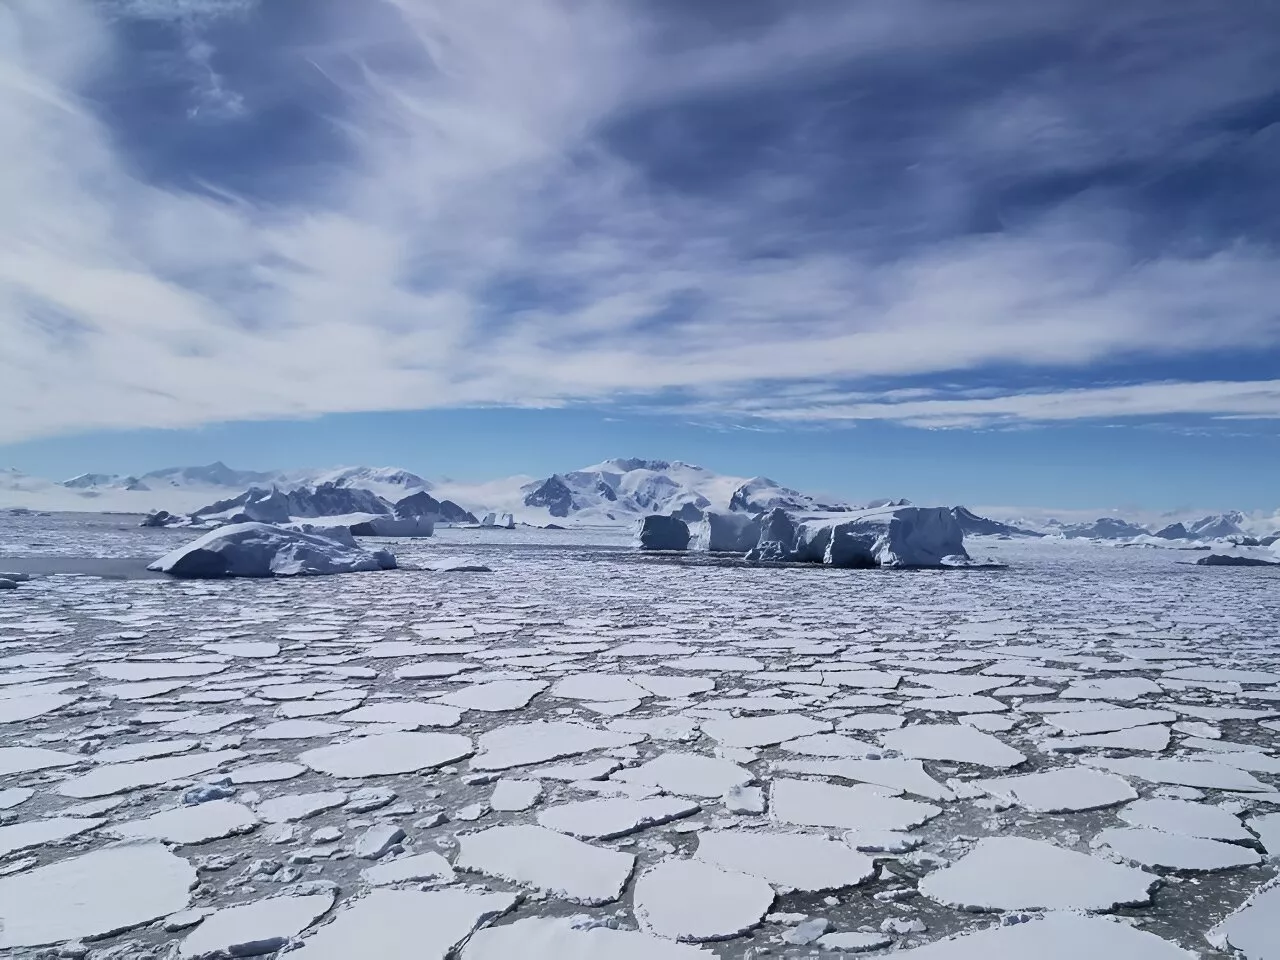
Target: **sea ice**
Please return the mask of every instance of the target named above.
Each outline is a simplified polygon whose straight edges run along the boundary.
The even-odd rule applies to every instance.
[[[1163,758],[1090,758],[1087,762],[1119,774],[1156,783],[1165,783],[1212,789],[1233,790],[1244,792],[1268,792],[1272,789],[1259,781],[1247,772],[1221,763]]]
[[[648,799],[606,798],[575,802],[546,807],[537,814],[538,823],[545,827],[580,838],[606,840],[628,835],[649,827],[693,815],[702,809],[697,803],[673,797],[656,797]]]
[[[1026,757],[994,736],[962,724],[917,724],[880,734],[880,739],[885,746],[912,758],[958,762],[996,768],[1009,768],[1025,762]]]
[[[440,880],[451,882],[455,879],[454,870],[444,857],[434,852],[427,852],[383,861],[362,871],[363,878],[374,887],[410,881],[417,882],[432,880]]]
[[[620,770],[612,778],[616,780],[656,787],[677,795],[699,798],[714,798],[726,795],[734,789],[751,783],[754,778],[750,771],[728,760],[689,753],[665,753],[637,767]]]
[[[512,825],[495,827],[459,837],[460,849],[454,865],[460,869],[476,871],[535,888],[562,899],[590,905],[610,902],[619,899],[633,869],[635,858],[631,855],[591,845],[552,830],[532,825]]]
[[[442,766],[468,756],[473,752],[471,740],[464,735],[414,732],[388,732],[305,751],[297,759],[312,769],[341,778],[351,778],[410,773]]]
[[[9,948],[50,944],[86,937],[98,937],[129,930],[187,907],[190,888],[196,884],[196,871],[187,861],[170,853],[157,843],[106,848],[0,879],[0,947]]]
[[[909,957],[914,954],[916,960],[1079,960],[1086,958],[1110,960],[1194,960],[1194,955],[1150,933],[1138,930],[1128,924],[1103,917],[1084,916],[1074,913],[1052,912],[1019,924],[997,926],[900,952],[896,956]]]
[[[1211,944],[1223,950],[1230,948],[1241,953],[1246,960],[1275,960],[1280,939],[1280,882],[1273,881],[1253,893],[1243,906],[1209,931],[1206,937]]]
[[[858,885],[874,877],[876,872],[874,861],[840,841],[810,834],[737,830],[719,830],[699,832],[696,858],[730,870],[762,878],[775,885],[806,893],[824,892]]]
[[[1207,804],[1168,798],[1153,798],[1138,800],[1120,809],[1118,815],[1120,819],[1134,826],[1147,827],[1173,834],[1228,841],[1249,841],[1253,837],[1236,816],[1224,809]]]
[[[725,746],[748,748],[768,746],[831,730],[834,725],[828,721],[820,721],[797,714],[779,714],[768,716],[716,719],[703,721],[701,725],[703,733]]]
[[[300,951],[288,955],[299,960],[352,960],[357,957],[381,960],[446,960],[475,930],[510,910],[518,900],[517,896],[505,893],[483,893],[466,890],[444,890],[427,892],[382,889],[353,901],[327,924],[305,939]]]
[[[677,943],[642,932],[616,929],[600,925],[595,917],[529,917],[507,925],[490,927],[479,931],[466,943],[461,960],[615,960],[711,960],[713,954],[693,945]]]
[[[21,822],[0,827],[0,857],[22,850],[54,844],[66,839],[80,835],[101,826],[101,820],[64,817],[55,817],[46,819]]]
[[[536,721],[496,728],[481,735],[479,739],[479,751],[469,764],[473,770],[503,770],[515,767],[535,764],[580,754],[599,749],[610,749],[637,744],[644,739],[644,735],[616,733],[581,724],[564,721]]]
[[[667,859],[642,874],[635,884],[635,914],[643,929],[657,935],[680,941],[708,941],[729,939],[744,933],[760,923],[776,897],[770,883],[758,877],[727,871],[705,861]]]
[[[1138,795],[1128,783],[1121,777],[1085,767],[1067,767],[1024,776],[979,780],[976,785],[994,796],[1000,797],[1033,812],[1054,813],[1090,810],[1116,805],[1136,799]]]
[[[542,794],[542,785],[538,780],[501,778],[495,785],[489,804],[491,810],[514,812],[522,811],[534,806]]]
[[[182,806],[157,813],[145,818],[111,825],[110,832],[129,839],[152,839],[180,845],[205,843],[213,840],[250,832],[257,826],[259,820],[248,807],[226,798],[190,806]]]
[[[78,777],[64,781],[57,788],[63,796],[81,799],[87,799],[111,795],[143,787],[156,785],[206,772],[226,763],[243,758],[244,754],[236,749],[213,752],[104,765]]]
[[[226,954],[237,958],[255,956],[277,951],[330,910],[334,901],[332,893],[302,896],[280,896],[222,908],[209,915],[179,946],[180,957],[199,958],[215,953]]]
[[[1118,708],[1098,710],[1064,712],[1044,716],[1045,721],[1067,734],[1082,735],[1091,735],[1114,732],[1131,728],[1171,722],[1177,720],[1177,715],[1171,711],[1142,708]]]
[[[1093,846],[1104,846],[1122,858],[1148,866],[1173,870],[1196,871],[1215,871],[1252,865],[1260,862],[1262,858],[1256,851],[1240,845],[1215,840],[1168,833],[1155,829],[1131,827],[1105,829],[1092,840]]]
[[[187,578],[258,577],[331,574],[391,569],[396,566],[395,558],[386,551],[368,551],[361,548],[344,528],[326,528],[323,533],[287,529],[263,523],[249,522],[224,526],[207,533],[150,564],[148,569]]]
[[[772,782],[770,788],[770,817],[776,821],[805,826],[896,830],[908,830],[921,825],[941,813],[941,808],[929,804],[887,796],[884,788],[874,785],[841,786],[813,781],[792,779],[779,779]]]
[[[970,911],[1000,911],[1033,909],[1107,911],[1122,906],[1146,905],[1158,879],[1152,874],[1065,849],[1048,842],[1012,836],[983,838],[969,853],[948,866],[927,875],[919,882],[919,892],[944,905]]]

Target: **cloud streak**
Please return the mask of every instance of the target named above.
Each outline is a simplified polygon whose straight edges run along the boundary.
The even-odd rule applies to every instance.
[[[775,420],[885,419],[920,426],[1183,414],[1274,416],[1280,407],[1274,385],[1188,382],[1000,396],[845,402],[867,382],[952,379],[998,367],[1048,373],[1280,347],[1280,272],[1269,236],[1249,231],[1151,247],[1140,237],[1143,214],[1086,190],[1021,209],[998,229],[972,229],[974,195],[1006,195],[974,179],[1023,166],[1052,177],[1100,164],[1094,89],[1073,100],[1036,69],[954,108],[935,137],[898,145],[928,170],[918,195],[814,196],[832,181],[824,164],[859,175],[886,140],[831,144],[820,119],[750,138],[750,164],[724,139],[709,161],[722,182],[691,186],[692,117],[713,102],[713,122],[747,123],[755,97],[789,85],[804,105],[824,100],[835,77],[879,77],[888,55],[921,72],[1020,40],[1026,47],[1083,40],[1081,5],[989,3],[959,14],[951,4],[821,4],[703,35],[646,4],[396,0],[379,8],[339,4],[327,34],[257,51],[296,66],[297,95],[321,82],[331,98],[310,108],[345,145],[340,164],[294,193],[258,196],[179,169],[159,178],[147,170],[92,94],[100,78],[131,69],[119,22],[76,0],[16,0],[0,27],[0,338],[0,442],[87,430],[451,406],[647,402],[686,395],[688,413],[716,410]],[[263,92],[228,75],[207,32],[225,13],[252,19],[252,4],[187,3],[178,45],[198,68],[187,105],[217,106],[228,133],[262,107]],[[1259,38],[1242,48],[1227,82],[1179,107],[1166,100],[1126,149],[1148,159],[1179,129],[1256,95]],[[1135,76],[1138,88],[1162,73],[1127,54],[1106,58],[1111,73]],[[836,107],[860,123],[891,124],[898,107]],[[1212,50],[1181,67],[1192,77],[1221,64]],[[118,17],[155,17],[155,6],[117,5]],[[823,403],[794,403],[815,382],[830,395]],[[849,214],[820,228],[823,205]]]

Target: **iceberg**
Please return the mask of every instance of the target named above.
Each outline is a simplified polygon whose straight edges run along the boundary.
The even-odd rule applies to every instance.
[[[701,521],[697,525],[692,537],[692,548],[704,552],[745,554],[756,546],[760,537],[761,517],[740,513],[722,513],[706,511]]]
[[[638,545],[643,550],[684,551],[689,547],[690,531],[688,525],[682,520],[675,517],[654,514],[645,517],[641,522],[637,536]]]
[[[175,550],[149,565],[147,569],[186,578],[260,577],[331,574],[392,569],[396,567],[395,557],[387,551],[368,551],[358,546],[348,530],[342,527],[286,529],[255,521],[218,528]]]

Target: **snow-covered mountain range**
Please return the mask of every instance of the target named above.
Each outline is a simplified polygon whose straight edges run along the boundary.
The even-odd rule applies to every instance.
[[[366,491],[385,502],[385,512],[407,497],[421,494],[415,507],[423,511],[433,502],[449,501],[479,517],[489,512],[511,513],[517,522],[540,525],[624,525],[653,512],[693,518],[703,510],[762,512],[778,506],[797,514],[821,515],[908,502],[885,499],[856,504],[797,491],[768,478],[731,476],[679,461],[616,458],[547,477],[517,476],[476,484],[426,478],[402,468],[357,466],[291,471],[236,470],[220,462],[202,466],[172,467],[134,475],[85,473],[59,483],[0,468],[0,509],[16,507],[39,510],[190,513],[232,503],[252,488],[277,489],[292,496],[299,515],[319,515],[324,504],[359,500],[353,491]],[[1203,540],[1243,536],[1264,537],[1280,531],[1280,511],[1270,515],[1233,512],[1183,516],[1149,514],[1138,517],[1087,517],[1069,514],[1026,513],[1008,508],[956,508],[955,515],[967,535],[1053,536],[1113,540]]]

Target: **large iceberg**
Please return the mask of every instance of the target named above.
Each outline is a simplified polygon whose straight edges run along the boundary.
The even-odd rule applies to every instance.
[[[359,546],[345,527],[285,529],[256,521],[225,526],[204,535],[150,564],[147,569],[186,578],[260,577],[334,574],[391,569],[396,567],[395,557],[387,551],[368,551]]]
[[[685,551],[690,543],[690,531],[688,525],[677,517],[661,515],[651,515],[644,518],[640,525],[637,537],[639,547],[643,550]]]
[[[762,515],[707,513],[696,528],[690,545],[693,550],[716,553],[738,553],[757,561],[815,563],[838,567],[884,567],[895,568],[952,566],[968,561],[963,529],[954,511],[945,507],[887,506],[878,509],[847,513],[841,516],[797,520],[780,506]],[[670,518],[650,517],[645,524],[654,523],[654,530]]]
[[[705,511],[702,519],[694,528],[691,544],[692,549],[714,553],[734,553],[745,554],[756,546],[760,537],[761,517],[742,513],[722,513]]]

